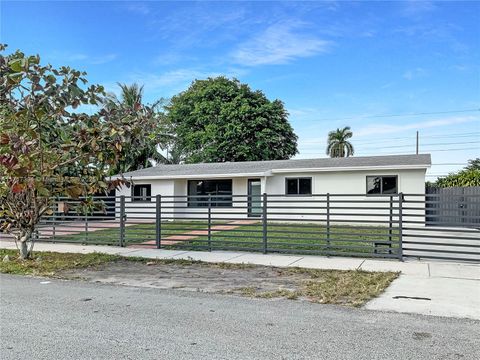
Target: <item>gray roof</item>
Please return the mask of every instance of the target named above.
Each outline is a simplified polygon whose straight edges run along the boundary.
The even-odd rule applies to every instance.
[[[275,170],[284,172],[309,169],[323,169],[330,168],[340,170],[355,167],[390,167],[392,168],[399,167],[403,168],[411,166],[413,168],[423,167],[428,168],[431,164],[431,158],[430,154],[422,154],[418,155],[402,155],[380,156],[336,158],[299,159],[287,160],[261,161],[235,162],[211,163],[184,164],[176,165],[160,165],[135,171],[128,172],[123,174],[125,178],[147,177],[162,177],[169,178],[205,175],[230,175],[235,176],[235,174],[264,174],[270,171],[276,172]]]

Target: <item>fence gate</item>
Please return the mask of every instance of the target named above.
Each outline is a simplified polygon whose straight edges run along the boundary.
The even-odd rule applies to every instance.
[[[442,226],[442,224],[449,224],[446,226],[470,227],[470,223],[477,224],[477,227],[480,227],[480,187],[452,187],[450,188],[427,188],[426,207],[426,224],[432,226]]]
[[[470,261],[480,263],[480,187],[472,187],[468,188],[427,189],[426,195],[412,194],[405,194],[403,205],[404,210],[403,223],[403,253],[405,257],[426,258],[445,260]]]

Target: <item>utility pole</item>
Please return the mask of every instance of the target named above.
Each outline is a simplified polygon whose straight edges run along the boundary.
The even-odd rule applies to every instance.
[[[416,153],[418,156],[419,152],[419,131],[416,131]]]

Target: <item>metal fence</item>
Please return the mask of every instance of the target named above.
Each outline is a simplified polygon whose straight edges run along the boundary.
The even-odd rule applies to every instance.
[[[87,244],[116,245],[140,248],[159,248],[181,250],[237,250],[269,253],[312,254],[330,256],[349,256],[402,259],[408,257],[460,260],[480,262],[480,235],[478,220],[475,216],[460,219],[454,218],[440,226],[429,226],[430,219],[440,215],[427,213],[431,205],[444,199],[431,194],[395,194],[387,196],[368,196],[356,194],[317,194],[304,197],[265,194],[261,195],[236,195],[206,196],[99,197],[95,199],[101,206],[86,213],[79,206],[83,200],[57,199],[52,206],[53,214],[44,218],[37,228],[36,236],[38,241],[83,243]],[[474,204],[480,204],[469,198],[462,200]]]
[[[455,223],[458,227],[465,223],[474,223],[480,228],[480,187],[473,187],[457,187],[441,188],[429,187],[426,189],[427,197],[427,209],[426,207],[427,216],[426,221],[428,225],[435,226],[441,226],[447,223]]]
[[[446,196],[441,192],[426,194],[404,194],[405,217],[402,223],[403,250],[404,256],[430,259],[453,260],[464,260],[480,263],[480,194],[450,194]],[[461,211],[451,212],[447,218],[444,212],[437,210],[437,209],[455,208]]]

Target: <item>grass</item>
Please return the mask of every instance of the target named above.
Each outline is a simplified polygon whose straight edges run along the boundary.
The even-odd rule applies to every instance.
[[[273,252],[300,253],[307,253],[327,255],[357,254],[361,256],[376,251],[384,254],[390,252],[394,254],[398,247],[396,235],[398,234],[395,230],[389,236],[387,228],[371,226],[356,227],[335,225],[330,227],[330,238],[327,242],[327,230],[324,225],[308,224],[269,223],[267,227],[268,237],[268,251]],[[212,231],[210,245],[206,235],[197,235],[195,239],[179,242],[173,245],[164,245],[165,248],[191,250],[204,250],[208,249],[217,250],[226,250],[230,249],[263,251],[262,235],[263,231],[262,225],[259,223],[240,226],[234,230]],[[89,233],[87,240],[84,233],[55,237],[59,241],[86,242],[85,243],[119,245],[119,228],[98,230]],[[155,240],[155,223],[130,225],[125,228],[125,238],[126,244],[136,244]],[[208,225],[204,221],[176,221],[162,223],[162,240],[172,235],[187,233],[194,230],[206,230]],[[388,244],[391,235],[392,244]],[[381,245],[375,247],[376,242]],[[222,223],[218,222],[213,225]]]
[[[300,273],[311,279],[304,280],[299,288],[295,290],[281,289],[270,291],[259,291],[254,287],[248,287],[237,289],[242,296],[258,298],[276,298],[281,297],[289,299],[294,299],[303,298],[315,303],[343,305],[348,306],[358,307],[381,294],[390,284],[394,280],[400,275],[396,272],[372,272],[356,270],[327,270],[296,268],[282,269],[282,271],[285,275]]]
[[[79,234],[59,235],[55,235],[55,240],[60,242],[63,241],[85,243],[89,243],[101,245],[119,245],[120,237],[120,227],[115,228],[101,229],[90,228],[90,231],[86,237],[84,231],[77,233]],[[154,223],[147,223],[143,224],[127,225],[125,228],[125,242],[129,244],[135,244],[155,240],[155,233],[156,231]],[[189,231],[205,229],[206,225],[200,222],[176,221],[178,222],[166,222],[162,223],[162,231],[165,237],[167,236],[184,233]],[[64,227],[68,227],[68,222],[61,226]]]
[[[36,253],[33,259],[24,260],[18,259],[18,252],[15,250],[0,249],[0,256],[2,260],[7,254],[11,260],[6,262],[0,260],[0,272],[9,274],[43,276],[55,276],[60,272],[66,270],[92,267],[119,260],[120,256],[97,253],[86,254],[68,253],[46,252]]]
[[[127,258],[116,255],[112,255],[101,253],[79,254],[81,253],[62,253],[46,251],[47,252],[36,252],[32,259],[22,260],[18,258],[18,250],[0,249],[0,273],[38,276],[57,277],[62,271],[95,267],[106,264],[119,261],[125,261],[146,263],[160,265],[169,265],[186,266],[198,264],[223,269],[245,269],[253,267],[255,265],[245,264],[215,263],[208,263],[194,260],[176,259],[150,259],[138,257],[129,257]],[[1,261],[7,254],[10,261]]]
[[[272,298],[303,299],[313,302],[325,304],[333,304],[357,307],[382,293],[399,274],[394,272],[371,272],[355,270],[323,270],[299,268],[275,268],[246,264],[208,263],[199,261],[180,259],[160,259],[154,260],[142,258],[125,258],[115,255],[110,255],[98,253],[86,254],[47,252],[36,253],[34,259],[28,260],[21,260],[17,258],[17,251],[0,249],[0,255],[2,259],[8,254],[10,261],[0,261],[0,272],[10,274],[55,277],[61,277],[64,271],[98,267],[102,265],[107,267],[109,263],[120,262],[134,262],[141,263],[147,266],[155,265],[164,266],[178,266],[182,267],[195,266],[201,270],[196,276],[206,275],[211,277],[212,273],[208,273],[209,268],[222,269],[222,280],[213,278],[210,281],[220,281],[226,286],[226,290],[218,293],[237,294],[248,297],[268,299]],[[285,289],[281,288],[269,291],[260,291],[254,285],[241,288],[231,288],[231,284],[223,279],[229,271],[246,271],[245,276],[250,276],[248,271],[253,271],[253,276],[258,273],[264,274],[267,268],[274,272],[276,280],[284,278],[287,283],[291,284],[293,278],[297,284],[294,289]],[[238,277],[238,273],[233,273],[233,277]],[[186,276],[190,273],[190,269]]]
[[[305,224],[276,224],[267,224],[268,242],[268,252],[309,253],[323,255],[363,255],[371,253],[375,250],[379,253],[395,253],[398,246],[396,237],[398,233],[394,231],[389,235],[387,228],[371,226],[358,227],[343,225],[330,226],[330,239],[327,242],[327,229],[325,225]],[[263,245],[262,237],[263,229],[261,223],[260,224],[244,225],[232,230],[216,232],[211,233],[211,250],[226,250],[230,249],[263,251]],[[209,245],[207,236],[198,236],[197,238],[165,247],[175,249],[209,249]],[[392,240],[389,245],[389,236]],[[380,243],[376,248],[375,243]]]

